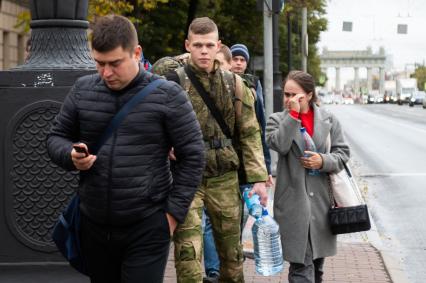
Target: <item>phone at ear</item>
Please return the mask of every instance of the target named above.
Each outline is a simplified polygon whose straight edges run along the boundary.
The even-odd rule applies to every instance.
[[[89,154],[87,150],[86,149],[86,148],[76,145],[73,146],[73,147],[76,152],[83,153],[85,154],[85,157],[89,156]]]

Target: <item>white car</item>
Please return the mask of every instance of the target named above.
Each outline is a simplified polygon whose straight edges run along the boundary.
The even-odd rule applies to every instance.
[[[348,105],[353,105],[354,103],[354,101],[352,97],[344,97],[343,100],[343,104]]]

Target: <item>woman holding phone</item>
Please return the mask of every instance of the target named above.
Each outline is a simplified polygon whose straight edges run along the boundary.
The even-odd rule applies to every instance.
[[[266,130],[266,139],[269,147],[279,153],[276,175],[276,183],[274,199],[274,217],[279,224],[283,249],[284,259],[290,263],[288,279],[290,283],[309,282],[322,282],[324,258],[336,254],[336,236],[332,235],[329,227],[327,215],[330,206],[328,172],[337,172],[343,169],[343,162],[347,162],[350,154],[349,147],[345,141],[341,126],[335,116],[318,106],[314,79],[310,74],[300,71],[291,71],[283,82],[284,96],[283,100],[284,110],[271,115],[268,120]],[[317,152],[304,150],[304,144],[301,132],[303,126],[315,143]],[[315,175],[308,174],[308,169],[318,169],[320,173]],[[327,140],[330,134],[331,149],[328,153]]]

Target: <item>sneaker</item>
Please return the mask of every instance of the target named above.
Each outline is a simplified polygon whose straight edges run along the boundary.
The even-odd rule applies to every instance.
[[[207,277],[204,277],[203,279],[203,283],[218,283],[219,275],[219,273],[215,272],[210,272]]]

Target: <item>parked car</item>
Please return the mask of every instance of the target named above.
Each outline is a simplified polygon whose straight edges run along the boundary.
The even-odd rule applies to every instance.
[[[333,103],[333,99],[332,95],[326,94],[327,95],[320,96],[320,99],[323,104],[331,104]]]
[[[409,106],[412,107],[417,104],[418,105],[424,105],[425,98],[426,96],[426,92],[424,91],[415,91],[411,96],[409,102]]]
[[[352,97],[344,97],[343,100],[343,104],[350,105],[354,104],[354,101]]]

